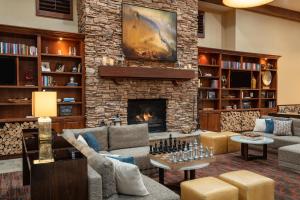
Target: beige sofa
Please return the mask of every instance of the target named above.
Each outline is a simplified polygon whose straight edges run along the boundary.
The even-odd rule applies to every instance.
[[[144,175],[143,176],[144,183],[150,195],[143,197],[115,194],[116,192],[111,188],[115,187],[113,172],[109,169],[112,165],[112,161],[103,161],[103,157],[100,154],[115,154],[127,156],[133,156],[136,164],[142,172],[148,169],[152,169],[148,155],[149,151],[149,141],[148,128],[147,124],[140,124],[138,125],[134,125],[103,127],[80,129],[67,129],[63,131],[63,137],[66,139],[85,155],[88,159],[89,200],[100,200],[104,199],[115,200],[128,200],[179,200],[180,198],[178,195],[164,186]],[[101,145],[101,151],[99,154],[77,141],[76,138],[79,134],[83,134],[88,132],[92,133]]]

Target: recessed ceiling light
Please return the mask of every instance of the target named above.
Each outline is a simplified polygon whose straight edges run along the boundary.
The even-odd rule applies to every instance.
[[[225,4],[227,6],[235,8],[246,8],[260,6],[271,2],[275,0],[223,0],[223,4]]]

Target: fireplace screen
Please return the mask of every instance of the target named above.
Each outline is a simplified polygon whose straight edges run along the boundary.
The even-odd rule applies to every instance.
[[[149,128],[149,132],[162,132],[166,131],[166,100],[164,99],[136,99],[132,100],[128,100],[127,118],[128,124],[133,124],[148,123]]]

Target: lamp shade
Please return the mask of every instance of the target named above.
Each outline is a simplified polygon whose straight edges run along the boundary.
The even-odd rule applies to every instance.
[[[275,0],[223,0],[223,4],[225,4],[227,6],[235,8],[246,8],[260,6],[271,2]]]
[[[32,115],[35,117],[56,117],[57,115],[57,93],[55,92],[33,92],[32,95]]]

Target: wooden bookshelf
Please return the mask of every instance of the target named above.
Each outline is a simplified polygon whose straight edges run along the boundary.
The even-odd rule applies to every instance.
[[[276,112],[277,100],[277,71],[278,67],[277,62],[280,56],[243,52],[225,50],[200,47],[198,50],[198,75],[199,79],[198,88],[198,103],[200,126],[205,123],[204,127],[200,128],[215,131],[220,131],[220,123],[217,125],[207,122],[211,120],[215,122],[220,120],[220,112],[241,111],[246,111],[259,110],[263,114]],[[272,79],[270,86],[267,88],[263,85],[262,77],[265,72],[271,73]],[[253,83],[255,78],[256,83],[255,88]]]
[[[9,122],[35,121],[37,118],[25,118],[31,115],[31,96],[33,91],[57,91],[58,99],[62,100],[58,104],[58,117],[53,118],[53,126],[58,133],[65,128],[80,128],[84,127],[85,121],[85,98],[84,93],[85,78],[84,55],[84,35],[79,34],[17,27],[0,25],[0,42],[14,44],[13,48],[13,53],[7,50],[3,52],[0,45],[0,67],[1,71],[0,80],[0,123]],[[67,116],[62,115],[61,110],[61,106],[72,106],[72,112]],[[37,51],[33,53],[26,49],[23,51],[19,51],[20,46],[26,48],[35,47]],[[45,62],[49,64],[51,71],[43,71],[41,66]],[[71,77],[74,77],[74,82],[79,84],[76,86],[68,86]],[[51,77],[52,83],[45,84],[44,76]],[[75,102],[63,102],[63,98],[75,98]],[[8,99],[25,99],[26,97],[27,101],[12,102]],[[64,71],[57,71],[58,65],[64,65]],[[73,70],[80,65],[80,70],[75,71]]]

